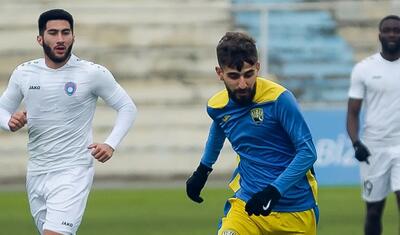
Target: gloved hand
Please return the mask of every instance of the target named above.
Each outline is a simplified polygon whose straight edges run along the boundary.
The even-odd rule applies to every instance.
[[[253,214],[257,216],[261,215],[266,216],[270,214],[272,210],[273,206],[274,207],[281,197],[281,195],[277,189],[273,186],[272,185],[268,185],[265,189],[261,191],[256,193],[250,198],[246,204],[245,209],[249,216],[253,215]]]
[[[208,167],[201,163],[200,164],[196,170],[192,175],[186,182],[186,192],[188,197],[192,200],[200,204],[204,200],[200,197],[200,193],[204,186],[207,180],[209,174],[211,173],[212,169]]]
[[[364,161],[368,164],[369,164],[368,158],[370,155],[370,153],[367,147],[359,140],[358,140],[354,142],[353,145],[355,152],[355,158],[359,161],[361,162]]]

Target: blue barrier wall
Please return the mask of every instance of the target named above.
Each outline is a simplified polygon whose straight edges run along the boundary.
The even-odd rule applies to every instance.
[[[354,151],[346,131],[346,109],[329,109],[324,110],[320,109],[308,109],[304,111],[304,116],[309,126],[312,133],[317,151],[318,159],[315,165],[315,169],[318,181],[320,185],[351,185],[360,184],[358,163],[354,156]]]

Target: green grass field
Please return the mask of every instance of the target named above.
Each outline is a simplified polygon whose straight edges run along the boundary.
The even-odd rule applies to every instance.
[[[227,189],[205,188],[203,195],[205,201],[201,204],[195,204],[188,200],[183,189],[131,189],[109,190],[92,190],[84,218],[78,234],[83,235],[108,235],[112,234],[127,235],[198,235],[215,234],[217,223],[222,214],[225,201],[231,194]],[[362,229],[364,209],[364,205],[360,199],[358,187],[321,187],[319,193],[320,215],[320,221],[318,229],[320,235],[353,235],[362,234]],[[5,192],[0,192],[0,234],[10,234],[27,235],[36,234],[35,229],[29,211],[25,192]],[[398,216],[394,197],[392,194],[387,201],[384,219],[384,235],[390,235],[398,234],[397,229]]]

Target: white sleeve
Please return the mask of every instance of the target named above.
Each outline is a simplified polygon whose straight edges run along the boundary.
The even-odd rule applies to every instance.
[[[95,80],[95,87],[94,94],[102,98],[107,104],[117,111],[117,115],[115,123],[113,128],[110,134],[106,139],[105,143],[109,145],[114,149],[117,147],[129,130],[133,123],[136,118],[137,110],[136,106],[132,100],[123,88],[117,83],[112,75],[107,69],[102,71],[102,74],[96,73],[101,76],[98,76]]]
[[[12,114],[13,113],[17,110],[23,98],[23,95],[17,81],[18,76],[16,71],[14,71],[10,79],[8,86],[0,98],[0,128],[10,131],[8,124]]]
[[[353,69],[351,76],[350,88],[349,89],[348,96],[351,98],[359,99],[363,99],[365,94],[365,87],[364,78],[362,68],[358,63]]]

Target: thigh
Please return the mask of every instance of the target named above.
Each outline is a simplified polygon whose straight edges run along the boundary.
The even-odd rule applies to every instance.
[[[317,221],[315,211],[312,209],[300,212],[273,212],[267,216],[253,216],[251,217],[262,230],[263,235],[271,234],[276,235],[315,235],[316,231]]]
[[[370,202],[381,201],[387,196],[390,191],[390,185],[391,155],[390,151],[386,148],[374,148],[370,147],[371,155],[369,158],[369,164],[364,162],[360,163],[360,168],[362,187],[362,196],[365,201]]]
[[[53,173],[46,184],[46,205],[47,209],[46,220],[42,228],[48,230],[64,234],[75,234],[81,222],[92,183],[94,172],[94,167],[76,167],[76,168]]]
[[[260,231],[256,224],[252,221],[245,211],[245,202],[237,198],[230,198],[226,205],[225,212],[225,216],[222,218],[221,225],[218,231],[218,235],[261,235]]]
[[[46,181],[46,174],[40,175],[27,175],[26,183],[26,187],[31,214],[33,218],[38,231],[43,232],[43,224],[45,223],[46,213],[47,212],[46,207],[46,202],[44,197],[43,192],[44,185]]]

